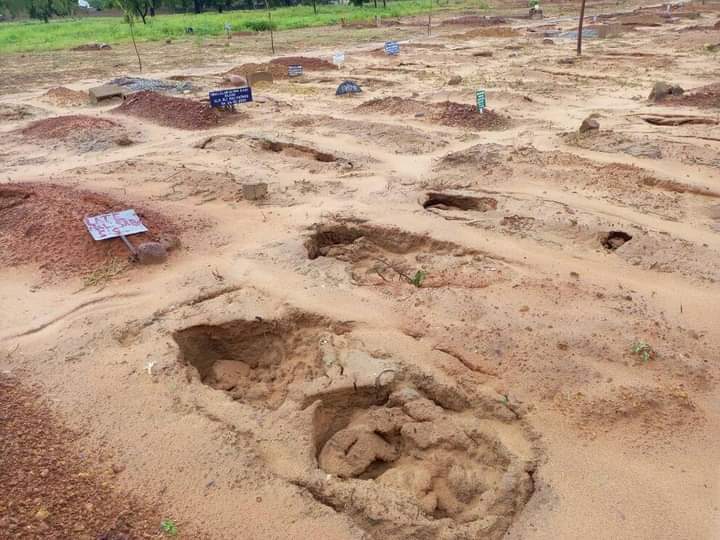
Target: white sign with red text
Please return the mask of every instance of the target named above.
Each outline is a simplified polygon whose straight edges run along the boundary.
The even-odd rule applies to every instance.
[[[105,214],[85,217],[84,222],[89,232],[94,240],[101,240],[130,235],[145,232],[148,230],[141,221],[133,209],[126,210]]]

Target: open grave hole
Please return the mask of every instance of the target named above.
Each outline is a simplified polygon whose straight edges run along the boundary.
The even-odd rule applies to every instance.
[[[512,270],[502,262],[479,251],[450,242],[437,240],[428,236],[386,227],[364,224],[343,223],[321,224],[315,226],[305,242],[308,258],[312,260],[322,257],[328,257],[347,263],[350,276],[354,284],[372,286],[410,286],[429,288],[449,287],[482,288],[508,277]]]
[[[261,137],[256,137],[241,135],[220,135],[208,137],[195,145],[196,148],[204,149],[223,150],[236,150],[239,143],[244,143],[249,144],[254,148],[269,152],[280,153],[293,157],[315,160],[319,162],[330,163],[338,161],[347,161],[338,158],[332,154],[320,151],[308,146],[299,144],[277,141]]]
[[[490,197],[478,197],[435,192],[427,192],[421,200],[422,207],[426,209],[450,210],[455,209],[464,211],[473,210],[481,212],[485,212],[497,209],[497,200]]]
[[[194,325],[174,332],[173,337],[179,347],[181,360],[193,369],[203,383],[215,389],[227,392],[233,399],[274,409],[280,406],[285,399],[291,384],[311,380],[323,374],[322,340],[333,334],[342,334],[350,329],[349,325],[334,322],[321,316],[300,312],[294,312],[282,318],[269,320],[260,318],[235,320],[216,325],[206,324]]]
[[[603,247],[609,250],[615,250],[617,249],[632,239],[632,236],[622,231],[609,231],[608,233],[603,235],[601,239],[601,243]]]
[[[306,486],[318,500],[350,515],[373,538],[501,538],[533,492],[534,460],[519,426],[503,417],[502,422],[510,422],[509,431],[515,430],[514,439],[524,441],[515,448],[508,447],[493,429],[478,420],[475,414],[448,408],[411,385],[403,383],[392,388],[357,388],[322,396],[314,415],[314,435],[318,467],[328,475],[323,483]]]

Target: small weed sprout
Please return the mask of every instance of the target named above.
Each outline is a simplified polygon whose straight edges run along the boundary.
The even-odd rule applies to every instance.
[[[163,532],[169,536],[176,536],[178,533],[178,529],[176,525],[173,520],[169,519],[163,519],[161,523],[161,528]]]
[[[653,349],[649,344],[642,340],[637,340],[632,346],[631,351],[635,354],[641,357],[643,362],[648,362],[655,354]]]
[[[421,270],[417,270],[417,271],[413,277],[409,280],[410,283],[416,287],[420,288],[427,275],[426,271]]]

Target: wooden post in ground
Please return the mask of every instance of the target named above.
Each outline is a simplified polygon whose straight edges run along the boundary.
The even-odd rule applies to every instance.
[[[268,14],[269,28],[271,40],[271,46],[272,54],[274,55],[275,53],[274,42],[273,27],[270,8],[268,0],[265,0],[266,7]]]
[[[578,27],[577,50],[577,55],[580,56],[582,51],[582,38],[583,24],[586,0],[581,0],[581,8]]]

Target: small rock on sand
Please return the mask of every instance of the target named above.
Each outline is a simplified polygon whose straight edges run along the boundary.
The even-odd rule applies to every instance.
[[[656,82],[648,98],[651,101],[657,102],[662,100],[671,95],[678,96],[676,95],[681,95],[685,92],[679,85],[675,85],[671,84],[661,81]]]
[[[599,130],[600,124],[595,118],[589,117],[584,119],[578,131],[582,134],[590,132]]]

